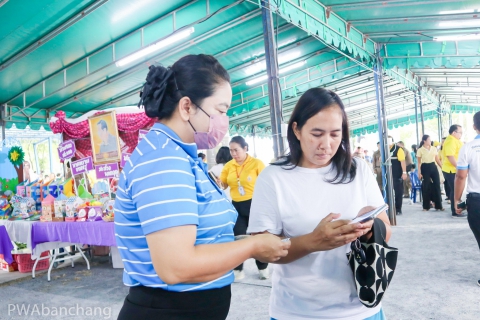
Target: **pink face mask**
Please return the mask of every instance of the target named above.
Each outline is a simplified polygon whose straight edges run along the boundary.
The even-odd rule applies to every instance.
[[[197,132],[194,127],[190,124],[195,132],[194,135],[194,140],[197,145],[197,149],[212,149],[216,147],[221,141],[225,136],[229,128],[229,120],[228,116],[224,115],[218,115],[210,116],[204,111],[200,108],[206,115],[210,117],[210,121],[209,128],[208,132]]]

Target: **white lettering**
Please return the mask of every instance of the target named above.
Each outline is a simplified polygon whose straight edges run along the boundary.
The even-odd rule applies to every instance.
[[[39,317],[40,315],[40,311],[37,304],[34,304],[34,308],[33,306],[32,313],[31,312],[32,316],[35,312]]]
[[[50,314],[50,308],[45,307],[43,303],[42,304],[42,316],[49,316]]]

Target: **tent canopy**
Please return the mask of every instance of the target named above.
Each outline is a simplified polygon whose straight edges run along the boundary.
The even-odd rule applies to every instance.
[[[266,81],[260,77],[266,75],[261,12],[258,1],[227,0],[165,1],[143,0],[132,1],[124,0],[37,0],[27,4],[20,0],[2,0],[0,4],[0,104],[6,105],[5,119],[8,127],[24,128],[28,125],[33,129],[48,128],[47,121],[58,111],[64,111],[67,117],[78,117],[90,111],[136,104],[150,63],[160,63],[168,66],[184,55],[203,53],[214,55],[230,73],[234,95],[231,110],[231,133],[268,135],[270,131],[270,114]],[[456,1],[438,0],[391,0],[387,1],[343,0],[271,0],[275,7],[275,22],[281,78],[284,121],[288,118],[300,95],[311,87],[325,87],[336,91],[342,98],[348,111],[353,134],[376,130],[376,99],[372,68],[375,55],[379,54],[384,58],[386,103],[389,126],[414,122],[414,92],[421,88],[425,118],[442,113],[473,110],[480,105],[480,37],[476,36],[480,31],[479,0]],[[123,66],[116,66],[122,59],[192,26],[195,30],[188,36]],[[381,44],[380,52],[375,52],[375,44]],[[258,80],[254,85],[246,82]]]

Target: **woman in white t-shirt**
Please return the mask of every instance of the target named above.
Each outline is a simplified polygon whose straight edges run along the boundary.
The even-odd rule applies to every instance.
[[[214,177],[216,182],[220,179],[221,173],[225,164],[231,160],[232,160],[232,158],[229,147],[224,146],[220,148],[219,149],[216,156],[216,162],[217,164],[213,166],[210,170]],[[227,198],[231,201],[230,189],[231,188],[227,187],[224,192]]]
[[[298,102],[291,116],[288,127],[289,155],[265,169],[258,178],[254,192],[248,234],[269,233],[291,239],[291,247],[286,257],[280,259],[274,267],[270,303],[270,317],[281,320],[322,319],[336,320],[385,319],[380,305],[370,309],[361,304],[356,292],[353,274],[347,262],[347,254],[350,250],[350,243],[358,237],[370,238],[373,221],[360,224],[348,224],[359,212],[367,212],[369,207],[377,207],[385,203],[375,180],[365,161],[353,160],[350,152],[348,122],[342,101],[334,92],[320,88],[313,88],[304,93]],[[387,215],[384,211],[379,217],[386,225],[388,242],[391,230]]]

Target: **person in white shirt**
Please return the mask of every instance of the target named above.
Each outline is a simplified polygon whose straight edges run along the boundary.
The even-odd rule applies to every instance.
[[[217,164],[213,166],[210,170],[210,173],[212,173],[215,179],[214,181],[218,181],[220,179],[221,173],[225,164],[231,160],[232,160],[232,158],[229,147],[224,146],[220,148],[219,149],[216,156],[216,162]],[[227,187],[224,192],[227,198],[231,201],[230,189],[231,188]]]
[[[464,144],[460,150],[457,165],[457,172],[455,178],[454,196],[456,213],[461,214],[463,209],[458,207],[458,205],[461,201],[462,194],[465,187],[465,183],[468,177],[467,190],[467,196],[466,207],[468,214],[467,218],[470,227],[477,241],[478,245],[480,249],[480,112],[477,112],[474,116],[474,129],[477,134],[476,138],[472,141],[466,144]],[[476,282],[480,287],[480,279]]]
[[[358,224],[349,224],[358,213],[385,204],[374,177],[364,160],[352,159],[349,138],[349,132],[347,116],[342,102],[336,93],[322,88],[312,88],[305,92],[299,100],[290,118],[287,135],[290,154],[265,169],[258,178],[253,197],[248,232],[252,234],[268,233],[291,239],[291,246],[287,256],[281,259],[274,265],[270,303],[270,317],[281,320],[320,319],[338,320],[385,319],[381,307],[367,308],[359,300],[356,292],[353,274],[347,262],[347,254],[350,250],[350,243],[359,237],[366,241],[371,235],[372,221]],[[387,232],[386,241],[391,236],[390,224],[386,213],[382,212],[379,218],[385,223]]]

